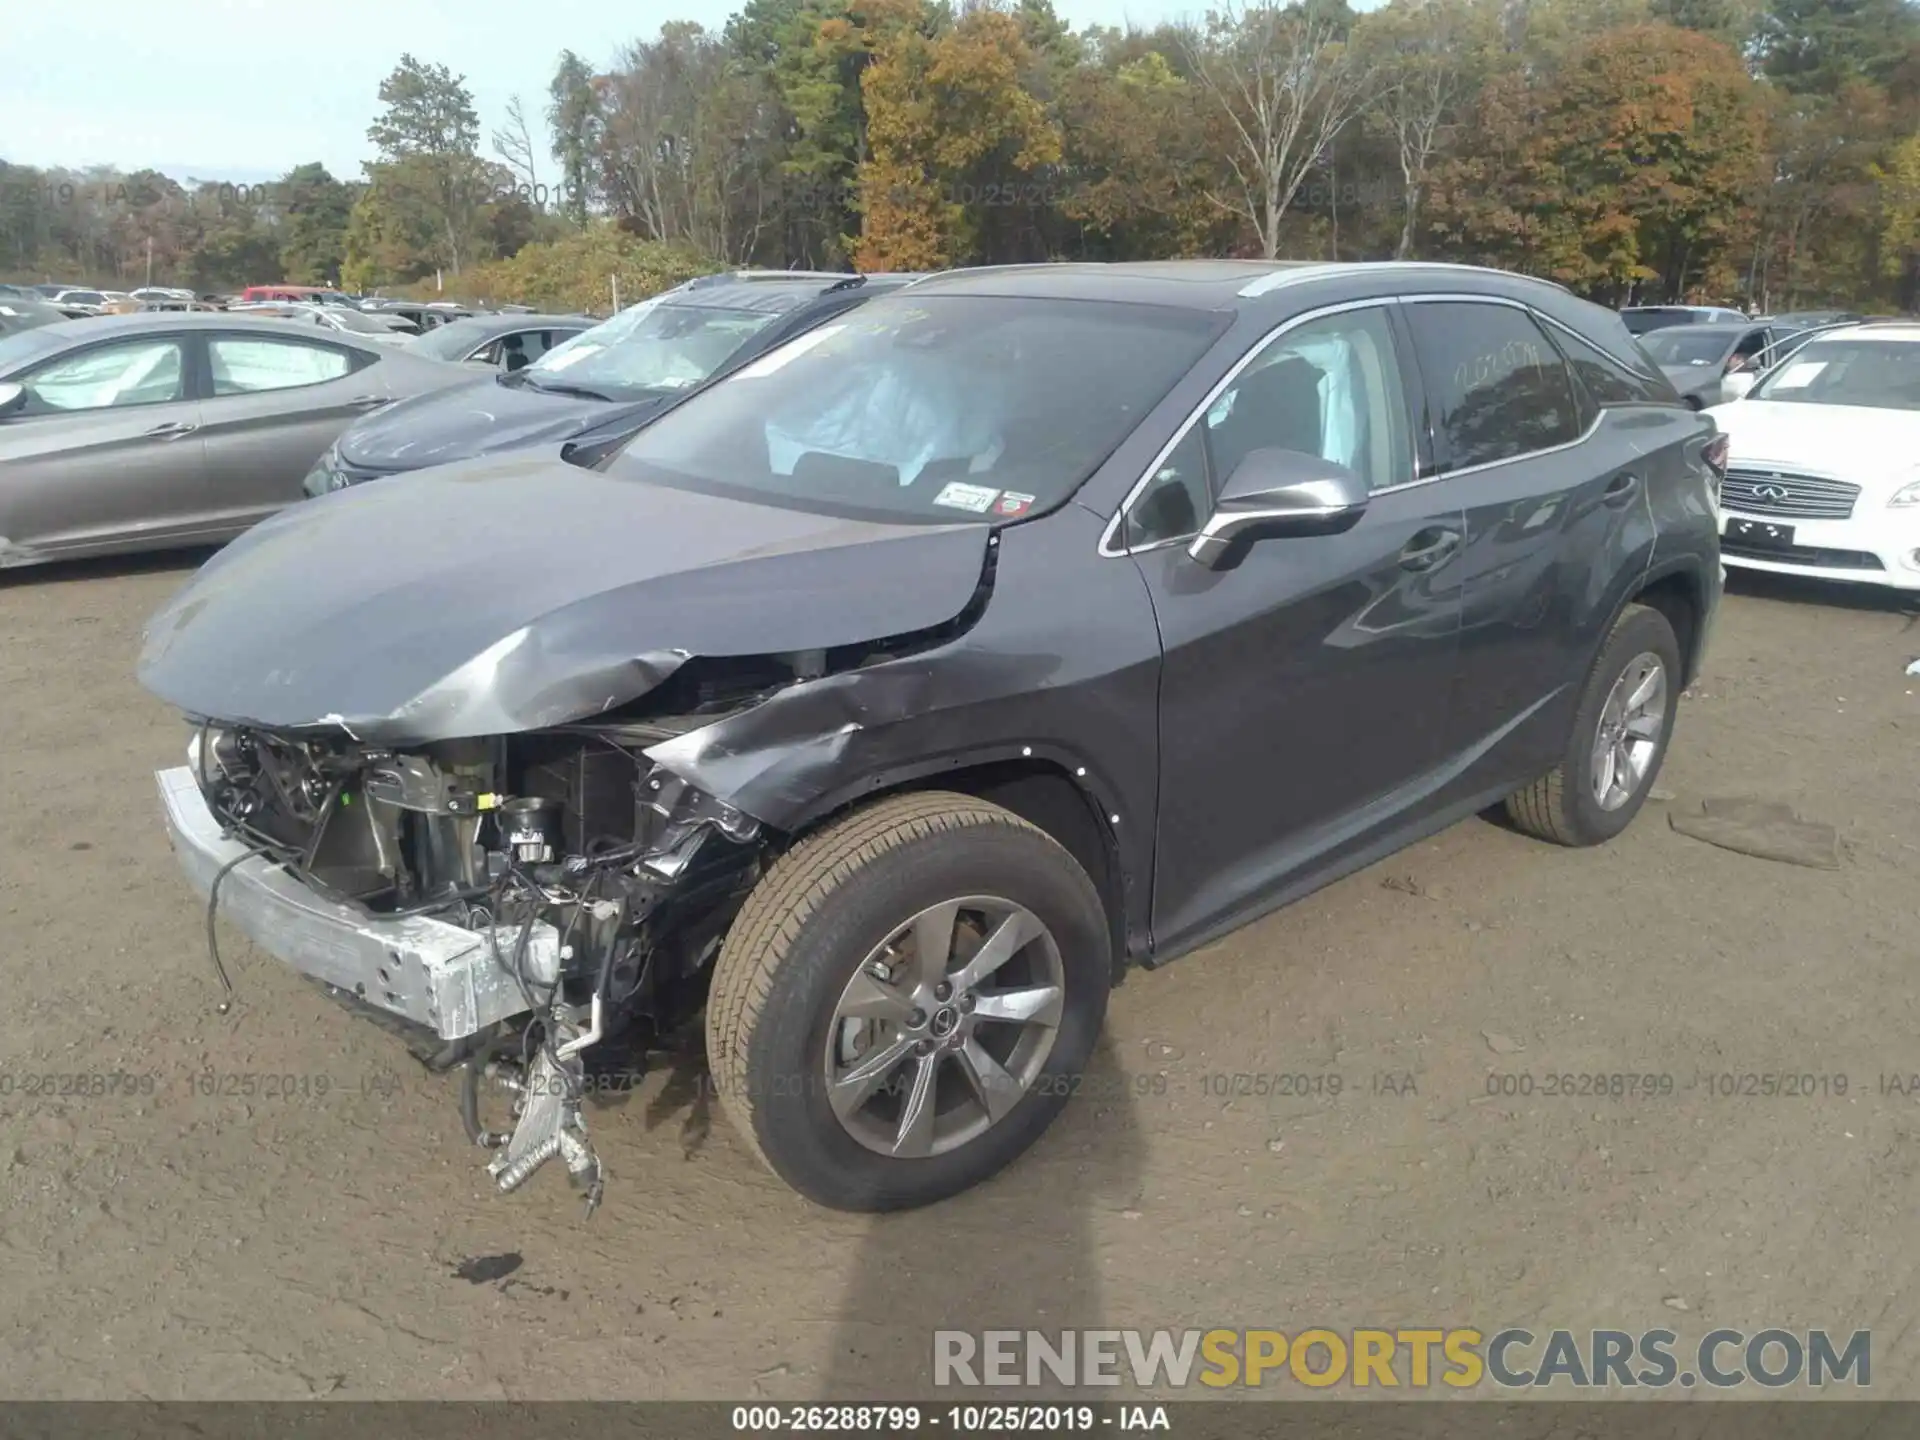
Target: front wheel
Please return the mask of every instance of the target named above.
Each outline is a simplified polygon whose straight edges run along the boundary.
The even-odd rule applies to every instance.
[[[1617,620],[1590,671],[1577,708],[1563,758],[1553,771],[1506,799],[1507,813],[1520,830],[1567,846],[1588,846],[1606,842],[1624,830],[1641,808],[1664,761],[1676,717],[1681,666],[1678,642],[1669,621],[1658,611],[1643,605],[1629,605]]]
[[[733,923],[717,963],[707,1010],[707,1054],[723,1108],[768,1166],[803,1195],[838,1210],[879,1211],[926,1205],[962,1191],[994,1174],[1035,1142],[1064,1105],[1099,1036],[1111,980],[1110,935],[1098,892],[1078,862],[1044,832],[999,807],[958,794],[923,792],[876,801],[800,842],[757,885]]]

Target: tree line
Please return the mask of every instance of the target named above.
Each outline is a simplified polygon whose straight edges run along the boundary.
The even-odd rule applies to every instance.
[[[914,270],[954,265],[1215,255],[1348,259],[1410,257],[1492,264],[1548,276],[1607,303],[1738,299],[1769,310],[1829,304],[1920,309],[1920,6],[1912,0],[1399,0],[1358,15],[1342,0],[1228,0],[1199,20],[1150,29],[1070,28],[1044,0],[750,0],[718,31],[674,21],[601,68],[565,51],[541,104],[550,140],[539,142],[519,101],[485,138],[462,78],[408,55],[381,86],[364,177],[346,182],[309,163],[262,187],[185,186],[153,174],[44,172],[0,162],[0,276],[56,270],[213,288],[270,279],[398,288],[435,276],[476,293],[520,286],[534,303],[600,293],[621,269],[657,279],[723,264]]]

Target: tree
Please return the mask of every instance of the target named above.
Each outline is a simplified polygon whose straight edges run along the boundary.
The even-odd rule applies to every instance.
[[[1206,198],[1218,186],[1221,168],[1207,149],[1208,135],[1195,85],[1179,73],[1166,51],[1146,49],[1113,65],[1082,64],[1065,80],[1058,103],[1064,149],[1060,206],[1066,219],[1080,228],[1079,247],[1088,258],[1104,259],[1220,253],[1234,246],[1234,219]],[[1115,57],[1134,54],[1136,47],[1113,45],[1104,52]],[[1166,37],[1167,47],[1177,55],[1177,39]]]
[[[355,197],[349,187],[334,178],[321,163],[313,162],[293,167],[273,186],[273,194],[279,222],[281,269],[287,279],[300,284],[328,284],[338,282],[345,258],[346,236]]]
[[[530,128],[520,99],[517,95],[510,98],[506,107],[506,123],[491,133],[491,146],[513,176],[515,185],[524,199],[535,208],[544,208],[546,197],[539,184],[534,144],[531,137]]]
[[[589,215],[596,152],[601,138],[596,94],[591,71],[575,52],[565,50],[549,88],[548,124],[552,137],[552,155],[561,168],[559,209],[575,226],[584,226]]]
[[[600,186],[611,208],[639,235],[665,243],[687,243],[734,263],[748,259],[756,248],[777,178],[777,161],[765,140],[773,97],[764,78],[737,66],[721,38],[688,21],[664,25],[657,40],[630,45],[619,67],[600,80],[599,112],[604,137]]]
[[[1760,96],[1737,54],[1705,35],[1657,23],[1608,31],[1579,44],[1552,74],[1507,73],[1485,87],[1471,127],[1471,141],[1443,170],[1437,216],[1443,238],[1473,258],[1530,271],[1617,301],[1644,284],[1663,298],[1726,297],[1738,289],[1747,204],[1765,164]]]
[[[1059,132],[1036,97],[1020,83],[1034,61],[1018,18],[989,8],[969,11],[949,28],[919,0],[870,0],[864,15],[872,61],[861,78],[867,117],[868,159],[859,167],[862,229],[854,260],[860,270],[941,268],[973,258],[980,246],[983,207],[1062,157]]]
[[[434,214],[435,174],[419,156],[369,166],[369,181],[353,204],[343,247],[343,283],[353,290],[372,290],[425,278],[441,267],[442,219]]]
[[[1209,13],[1205,27],[1188,39],[1190,62],[1224,129],[1223,151],[1235,183],[1215,201],[1250,224],[1267,260],[1278,255],[1281,223],[1308,173],[1352,117],[1372,98],[1378,81],[1365,60],[1343,43],[1344,14],[1315,4],[1280,5],[1264,0],[1241,10],[1230,0],[1227,8]]]
[[[1910,78],[1920,50],[1920,9],[1906,0],[1770,0],[1759,26],[1757,47],[1766,75],[1791,93],[1835,95],[1849,79],[1862,79],[1884,86],[1904,73]]]
[[[441,65],[424,64],[405,53],[396,69],[380,84],[378,96],[385,109],[368,128],[368,137],[380,150],[382,161],[404,184],[415,202],[424,208],[436,232],[436,258],[456,275],[470,250],[477,212],[486,199],[484,169],[477,153],[479,122],[463,78]]]
[[[1361,22],[1354,44],[1377,69],[1380,94],[1368,113],[1371,124],[1389,138],[1401,180],[1402,220],[1394,256],[1405,260],[1412,252],[1421,203],[1446,132],[1475,79],[1477,54],[1487,41],[1484,10],[1464,0],[1400,0]]]
[[[1879,248],[1883,273],[1899,281],[1899,303],[1903,309],[1912,309],[1920,299],[1920,135],[1911,136],[1893,148],[1886,167],[1875,167],[1873,174],[1880,187],[1880,221]]]

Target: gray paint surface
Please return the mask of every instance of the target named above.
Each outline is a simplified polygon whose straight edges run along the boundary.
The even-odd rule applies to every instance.
[[[160,313],[63,322],[31,332],[52,345],[0,372],[0,381],[14,380],[93,347],[148,340],[175,340],[183,346],[184,398],[175,401],[46,414],[0,416],[0,565],[215,543],[234,537],[262,518],[302,498],[301,481],[316,459],[351,422],[392,401],[470,379],[470,368],[419,359],[389,348],[260,317]],[[267,337],[322,345],[363,361],[347,375],[321,383],[235,395],[214,396],[206,377],[205,343],[222,336]]]

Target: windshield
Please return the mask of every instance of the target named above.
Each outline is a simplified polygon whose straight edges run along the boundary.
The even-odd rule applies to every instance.
[[[320,312],[328,322],[348,331],[366,334],[390,334],[393,327],[382,318],[360,312],[339,307],[327,306]]]
[[[1707,365],[1719,362],[1731,348],[1735,337],[1712,333],[1702,334],[1692,331],[1688,327],[1668,326],[1646,336],[1640,343],[1656,363],[1663,366],[1684,366]]]
[[[1831,340],[1809,342],[1773,371],[1751,392],[1750,399],[1774,401],[1920,411],[1920,342],[1904,341]]]
[[[464,318],[421,333],[411,340],[407,348],[413,352],[430,358],[452,361],[460,360],[470,351],[486,342],[493,332],[493,326],[488,321]]]
[[[675,391],[703,382],[753,336],[779,318],[778,312],[736,310],[666,303],[662,297],[636,305],[550,351],[520,373],[536,388],[585,390],[612,399],[631,398],[648,391]]]
[[[1225,327],[1227,318],[1213,313],[1123,303],[905,294],[876,301],[790,341],[671,411],[635,437],[607,468],[612,475],[881,521],[932,523],[1011,518],[1047,510],[1068,497],[1156,405]]]

